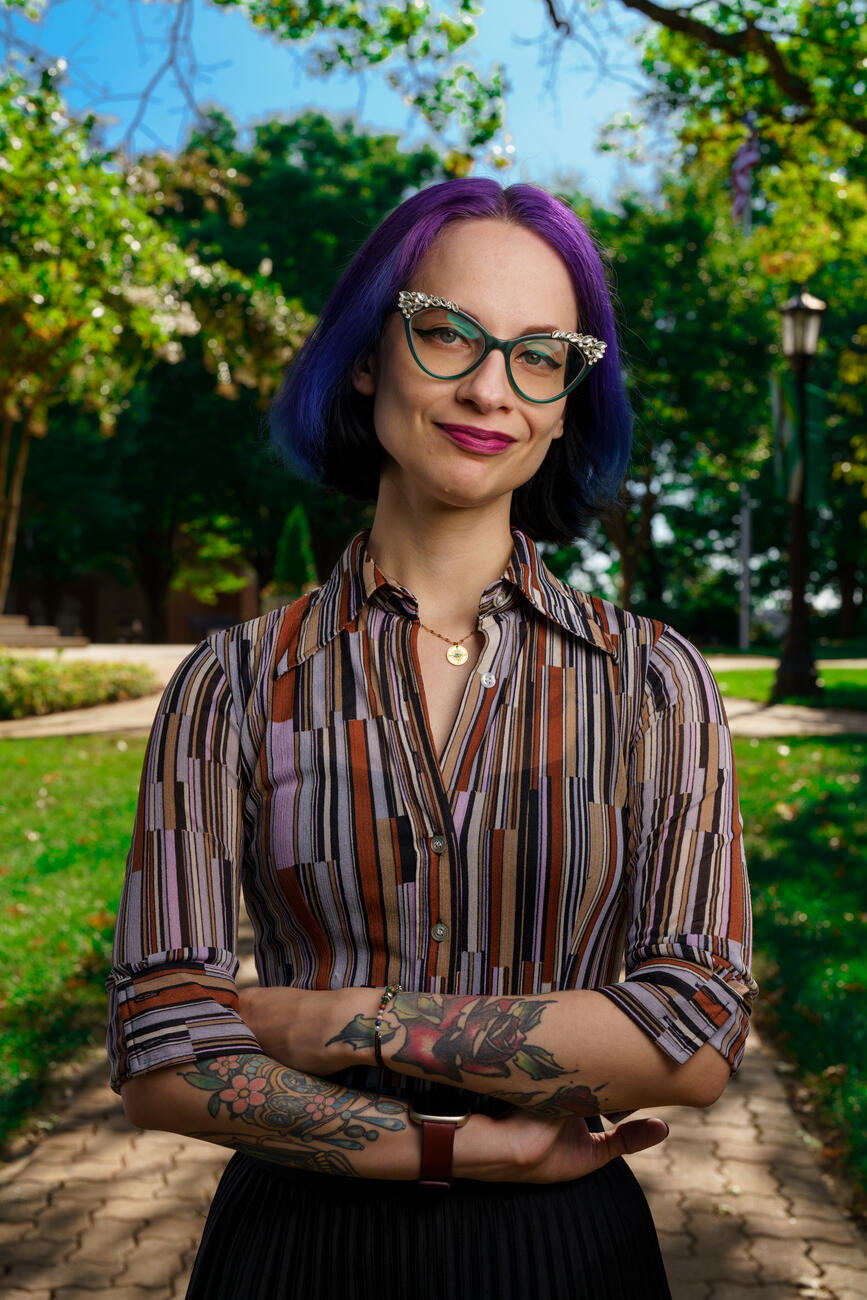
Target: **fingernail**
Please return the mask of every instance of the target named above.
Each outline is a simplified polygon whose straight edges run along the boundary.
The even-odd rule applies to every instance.
[[[665,1121],[661,1121],[664,1123],[666,1130],[666,1138],[670,1133],[670,1128],[669,1124]]]

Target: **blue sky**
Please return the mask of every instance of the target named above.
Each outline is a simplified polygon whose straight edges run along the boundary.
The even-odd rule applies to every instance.
[[[562,174],[575,176],[594,197],[608,200],[622,184],[648,183],[649,177],[623,161],[593,149],[600,126],[614,114],[628,109],[642,83],[636,50],[627,38],[628,22],[615,34],[602,14],[598,18],[595,39],[614,73],[599,74],[599,59],[574,44],[565,47],[555,79],[551,77],[550,32],[539,0],[489,0],[470,58],[483,71],[496,61],[505,63],[510,83],[507,125],[515,150],[513,166],[499,177],[551,185]],[[208,0],[194,0],[191,43],[199,70],[193,82],[197,102],[222,104],[242,126],[274,116],[292,116],[311,106],[335,114],[352,114],[367,128],[398,132],[407,145],[425,138],[423,129],[379,70],[363,76],[332,74],[325,80],[308,75],[304,50],[256,30],[240,12],[219,8]],[[28,42],[67,60],[70,76],[63,90],[73,111],[91,109],[111,119],[105,130],[109,144],[121,141],[134,117],[141,93],[166,55],[160,39],[179,12],[173,3],[115,0],[54,0],[38,25],[17,14],[6,17],[3,26],[22,46]],[[193,115],[171,74],[162,80],[134,141],[138,149],[177,148],[184,140]]]

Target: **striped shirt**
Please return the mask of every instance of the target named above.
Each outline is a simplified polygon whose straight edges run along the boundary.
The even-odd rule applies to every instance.
[[[260,982],[320,989],[399,982],[408,990],[511,995],[594,988],[612,1000],[669,1056],[681,1064],[708,1041],[738,1068],[756,987],[749,970],[751,920],[730,736],[714,679],[698,652],[672,629],[575,590],[548,572],[533,541],[515,529],[508,569],[481,596],[477,627],[485,642],[440,758],[425,713],[417,644],[420,625],[415,597],[381,573],[365,550],[365,532],[352,539],[326,584],[282,610],[211,636],[188,655],[165,691],[149,741],[109,976],[112,1086],[140,1072],[209,1056],[261,1050],[238,1013],[235,952],[241,888],[254,929]],[[348,1071],[345,1081],[371,1087],[370,1071]]]

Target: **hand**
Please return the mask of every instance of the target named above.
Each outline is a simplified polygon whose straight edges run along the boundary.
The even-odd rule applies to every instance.
[[[325,1077],[351,1065],[372,1063],[344,1042],[329,1043],[359,1012],[373,1016],[378,1005],[380,991],[370,988],[355,988],[331,990],[310,990],[293,987],[251,987],[239,991],[239,1014],[252,1031],[265,1054],[284,1065],[310,1075]]]
[[[642,1119],[622,1123],[610,1132],[591,1133],[584,1119],[576,1116],[561,1120],[552,1120],[535,1116],[528,1109],[515,1107],[500,1120],[476,1114],[455,1135],[454,1176],[481,1180],[548,1183],[571,1180],[592,1173],[618,1156],[632,1154],[662,1142],[668,1135],[668,1126],[660,1119]]]

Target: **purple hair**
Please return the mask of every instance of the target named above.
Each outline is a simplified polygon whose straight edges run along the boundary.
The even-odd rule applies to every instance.
[[[485,177],[446,181],[423,190],[403,202],[377,227],[351,261],[324,308],[317,325],[288,370],[271,410],[272,438],[283,455],[305,477],[368,499],[376,496],[380,459],[371,417],[372,399],[359,397],[350,383],[353,365],[371,351],[400,289],[412,287],[414,272],[443,228],[456,221],[494,217],[535,231],[561,256],[570,274],[579,305],[579,329],[607,342],[605,355],[567,400],[564,438],[555,441],[535,477],[515,493],[512,521],[535,537],[565,540],[580,533],[586,520],[610,506],[622,481],[631,447],[631,418],[618,355],[617,332],[604,268],[592,237],[564,202],[535,187],[519,183],[506,188]]]

